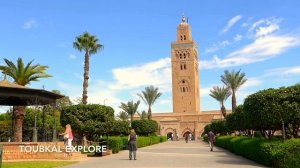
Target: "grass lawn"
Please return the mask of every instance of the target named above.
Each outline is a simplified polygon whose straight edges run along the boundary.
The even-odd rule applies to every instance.
[[[2,163],[2,168],[55,168],[64,166],[76,163],[78,163],[79,162],[65,161],[30,161],[26,162],[14,162]]]

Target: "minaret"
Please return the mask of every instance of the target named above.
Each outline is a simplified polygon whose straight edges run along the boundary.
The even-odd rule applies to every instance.
[[[173,104],[173,113],[191,113],[196,114],[200,113],[200,92],[199,87],[200,87],[199,83],[198,64],[198,50],[196,42],[192,38],[191,30],[190,26],[187,21],[184,15],[182,21],[177,28],[177,41],[171,44],[172,50],[172,82]]]

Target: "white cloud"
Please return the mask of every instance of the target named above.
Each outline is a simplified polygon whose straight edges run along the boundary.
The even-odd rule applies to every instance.
[[[277,75],[275,76],[291,75],[300,75],[300,66],[296,66],[292,67],[289,67],[279,68],[268,70],[266,73],[267,76],[272,76]]]
[[[105,104],[113,107],[116,111],[116,113],[120,111],[119,106],[121,102],[126,102],[132,100],[130,99],[123,100],[120,98],[120,94],[127,93],[129,97],[136,101],[140,98],[135,95],[147,86],[152,85],[159,88],[160,92],[169,92],[170,94],[172,88],[171,83],[171,58],[164,58],[157,61],[150,62],[139,66],[133,66],[121,68],[117,68],[112,70],[113,76],[114,81],[101,81],[101,80],[89,82],[90,84],[88,91],[88,103],[94,103],[103,104],[105,99]],[[70,84],[63,82],[56,82],[60,89],[64,90],[65,94],[69,95],[73,101],[76,97],[81,97],[82,91],[82,87],[80,84],[76,85]],[[142,101],[138,110],[146,110],[147,108]],[[167,104],[168,100],[170,103],[171,99],[167,100],[161,99],[158,104]],[[81,78],[81,76],[74,74],[79,78]]]
[[[204,97],[209,96],[210,90],[210,88],[211,90],[213,86],[209,87],[200,87],[200,97]]]
[[[70,54],[69,57],[71,59],[76,59],[77,58],[76,55],[72,54]]]
[[[279,25],[275,24],[273,24],[273,23],[265,27],[259,27],[256,31],[256,32],[255,36],[258,37],[264,36],[270,34],[275,31],[279,29]]]
[[[171,101],[172,98],[168,99],[166,99],[158,100],[158,104],[162,105],[166,105],[174,103]]]
[[[170,91],[171,81],[171,59],[169,58],[164,58],[157,61],[152,62],[137,66],[135,66],[113,69],[112,71],[114,78],[115,82],[114,84],[110,86],[110,89],[118,90],[127,89],[131,89],[148,86],[149,85],[154,85],[160,88],[161,90],[166,91]]]
[[[227,24],[224,29],[223,29],[221,33],[225,33],[226,32],[236,23],[242,18],[242,15],[238,15],[230,19],[227,23]]]
[[[283,36],[269,35],[267,36],[261,37],[257,39],[252,43],[240,49],[230,53],[223,59],[221,59],[216,55],[215,54],[212,60],[206,60],[200,61],[200,69],[222,68],[236,66],[244,65],[267,60],[285,52],[288,49],[299,45],[300,40],[299,37],[287,36]]]
[[[22,28],[25,29],[29,29],[33,28],[37,26],[37,21],[33,19],[27,21],[23,24]]]
[[[225,40],[214,44],[209,48],[204,51],[207,53],[212,53],[224,48],[225,47],[231,44],[228,40]]]
[[[268,35],[280,29],[279,24],[282,20],[283,19],[271,18],[265,18],[267,19],[262,19],[257,21],[250,25],[252,26],[248,29],[248,36],[251,37],[259,38],[259,37]]]
[[[241,87],[242,90],[249,89],[247,88],[258,86],[262,84],[263,83],[262,80],[261,80],[258,78],[248,78],[246,82]]]
[[[236,34],[235,38],[234,36],[234,41],[237,42],[241,40],[242,39],[242,35],[240,34]]]

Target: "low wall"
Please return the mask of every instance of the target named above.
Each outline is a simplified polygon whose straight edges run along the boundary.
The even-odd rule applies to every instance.
[[[0,142],[3,146],[3,161],[8,160],[21,160],[42,159],[55,159],[70,160],[75,157],[77,159],[81,158],[85,158],[87,156],[77,152],[72,154],[72,156],[68,156],[65,152],[36,152],[32,151],[33,152],[28,152],[22,151],[20,146],[24,146],[23,150],[26,146],[29,146],[34,149],[37,149],[38,146],[50,146],[50,148],[55,147],[60,149],[64,151],[64,143],[62,142],[20,142],[22,143],[16,142]]]

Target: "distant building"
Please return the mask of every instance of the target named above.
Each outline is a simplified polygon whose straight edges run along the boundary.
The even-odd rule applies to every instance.
[[[209,123],[213,120],[221,119],[221,115],[220,110],[210,111],[200,111],[200,91],[198,55],[198,48],[196,42],[192,39],[191,28],[187,21],[183,15],[182,21],[177,28],[177,41],[171,44],[172,48],[172,56],[171,60],[172,64],[172,84],[173,106],[173,113],[153,113],[151,118],[159,123],[159,133],[162,135],[166,135],[169,137],[173,134],[174,136],[178,134],[179,138],[185,137],[185,134],[189,134],[191,133],[194,138],[199,138],[204,131],[204,126]]]

